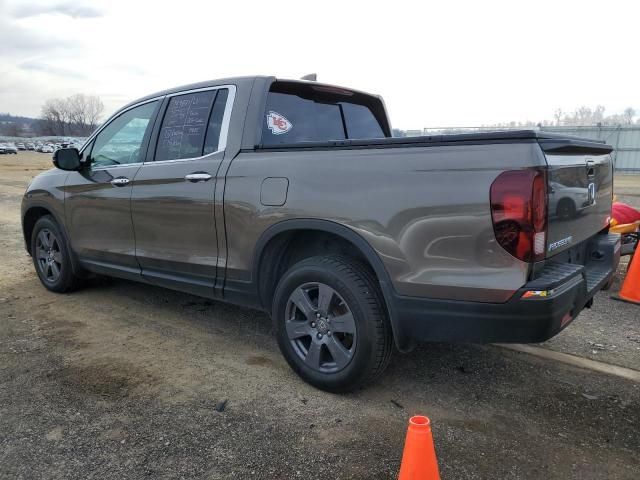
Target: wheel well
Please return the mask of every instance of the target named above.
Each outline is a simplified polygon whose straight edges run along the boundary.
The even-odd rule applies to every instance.
[[[367,258],[357,246],[348,240],[336,234],[320,230],[306,230],[294,230],[282,232],[271,238],[262,251],[258,268],[258,288],[261,304],[268,308],[279,280],[290,267],[301,260],[315,256],[332,253],[337,253],[357,259],[369,268],[377,283],[379,279]]]
[[[46,215],[51,215],[51,212],[45,208],[41,207],[33,207],[28,209],[24,216],[23,223],[23,232],[25,240],[27,250],[31,255],[31,236],[35,225],[38,220],[42,217]]]

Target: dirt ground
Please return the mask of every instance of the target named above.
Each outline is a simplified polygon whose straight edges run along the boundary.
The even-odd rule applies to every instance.
[[[30,178],[50,165],[50,155],[20,152],[17,156],[0,156],[0,478],[20,478],[138,478],[391,479],[397,476],[408,416],[421,412],[431,417],[442,479],[640,479],[640,384],[492,346],[428,344],[407,355],[396,354],[384,376],[368,389],[342,396],[323,393],[299,381],[279,355],[266,315],[150,286],[118,280],[99,279],[73,295],[54,295],[40,286],[23,246],[19,215],[21,195]],[[568,329],[543,346],[640,370],[640,309],[631,305],[611,302],[605,292],[599,294],[593,309],[582,314]],[[640,202],[640,178],[624,177],[624,200]]]

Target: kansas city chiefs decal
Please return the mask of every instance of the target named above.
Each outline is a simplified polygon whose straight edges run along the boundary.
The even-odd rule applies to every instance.
[[[287,118],[280,114],[274,111],[269,111],[267,118],[267,123],[268,127],[274,135],[280,135],[288,132],[292,129],[293,125]]]

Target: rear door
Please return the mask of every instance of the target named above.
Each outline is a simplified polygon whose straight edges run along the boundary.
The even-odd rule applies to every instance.
[[[175,94],[167,97],[147,158],[134,179],[132,197],[132,214],[136,243],[136,256],[145,278],[155,284],[203,295],[212,295],[218,261],[218,251],[214,202],[217,176],[223,159],[229,122],[235,91],[235,86],[225,86]]]
[[[83,262],[96,271],[108,270],[113,275],[120,271],[120,276],[139,276],[140,272],[135,256],[135,246],[130,204],[132,180],[141,167],[160,100],[154,100],[130,108],[111,120],[83,150],[86,166],[80,172],[70,172],[65,185],[65,215],[73,249]]]
[[[548,169],[548,233],[547,256],[551,256],[574,246],[596,234],[608,225],[611,213],[613,186],[613,168],[610,154],[595,150],[592,152],[545,152]],[[611,149],[603,145],[604,152]]]

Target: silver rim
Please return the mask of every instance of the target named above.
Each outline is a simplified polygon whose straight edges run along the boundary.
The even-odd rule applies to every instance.
[[[291,294],[287,302],[285,324],[288,337],[291,344],[298,357],[311,369],[324,373],[335,373],[345,368],[351,361],[355,352],[357,337],[356,324],[352,313],[349,307],[342,297],[332,288],[326,284],[313,282],[305,284],[295,289]]]
[[[42,229],[39,233],[36,239],[36,257],[39,269],[43,277],[47,282],[52,283],[56,282],[60,276],[62,268],[62,255],[59,242],[56,236],[49,229]]]

